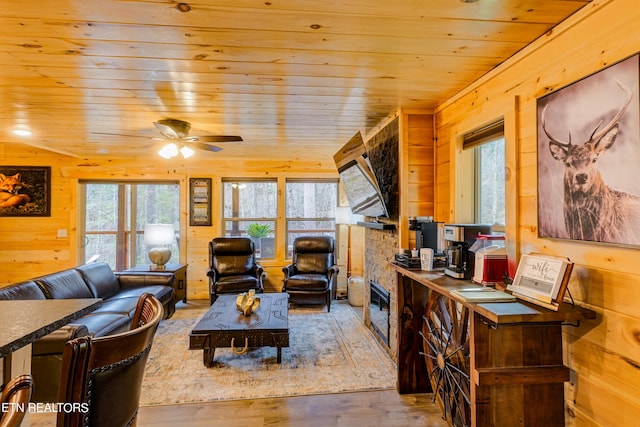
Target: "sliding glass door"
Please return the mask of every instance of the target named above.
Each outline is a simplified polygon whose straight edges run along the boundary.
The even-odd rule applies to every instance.
[[[149,263],[147,255],[148,250],[143,243],[144,228],[147,223],[175,224],[176,238],[171,248],[172,255],[170,262],[179,262],[179,205],[180,190],[177,182],[132,182],[110,181],[82,181],[80,187],[80,196],[83,201],[81,215],[81,260],[86,262],[93,258],[107,262],[114,270],[119,271],[141,264]]]

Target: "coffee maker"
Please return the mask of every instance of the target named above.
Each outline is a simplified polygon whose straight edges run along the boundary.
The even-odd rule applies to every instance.
[[[444,222],[434,222],[433,217],[429,216],[430,217],[409,217],[409,230],[415,231],[415,248],[419,250],[422,248],[432,248],[435,256],[444,255]]]
[[[444,224],[444,234],[446,263],[444,273],[449,276],[460,279],[470,279],[474,271],[474,264],[475,254],[471,253],[469,249],[475,242],[478,234],[491,234],[491,226],[484,224]]]

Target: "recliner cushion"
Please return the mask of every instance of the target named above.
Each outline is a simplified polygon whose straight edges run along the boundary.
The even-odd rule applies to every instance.
[[[330,268],[335,263],[333,254],[334,248],[334,242],[332,238],[327,236],[308,236],[297,238],[294,242],[294,262],[297,273],[307,273],[326,274]]]
[[[217,293],[229,293],[238,292],[238,293],[247,291],[247,289],[258,289],[259,285],[259,281],[255,276],[245,275],[234,275],[220,278],[215,284]]]
[[[254,245],[250,238],[229,237],[225,238],[216,238],[211,241],[211,249],[216,256],[223,255],[252,255],[254,252]]]
[[[331,260],[330,254],[308,254],[304,253],[302,254],[298,254],[295,265],[298,273],[326,274],[333,263],[329,261]]]
[[[287,291],[325,291],[328,289],[329,283],[327,275],[319,274],[299,274],[289,278],[287,281]]]
[[[76,268],[91,290],[94,296],[93,297],[106,299],[116,294],[120,289],[119,282],[111,268],[107,263],[103,262],[84,264]]]
[[[213,267],[220,275],[234,275],[245,274],[251,271],[254,264],[252,256],[240,255],[233,255],[229,256],[225,255],[217,255],[213,261]]]
[[[44,294],[48,299],[66,299],[89,298],[94,298],[93,294],[82,278],[77,270],[73,269],[68,269],[34,279]]]
[[[250,274],[255,266],[254,251],[254,244],[249,238],[235,238],[215,238],[210,243],[210,253],[211,267],[217,271],[221,276],[230,275],[235,275]]]

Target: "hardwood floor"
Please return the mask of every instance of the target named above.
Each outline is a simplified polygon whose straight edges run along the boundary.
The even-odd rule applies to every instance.
[[[207,403],[140,407],[137,427],[224,427],[259,427],[264,426],[329,427],[333,426],[356,427],[388,426],[399,427],[409,426],[434,427],[445,427],[449,425],[443,419],[438,405],[434,403],[431,394],[422,394],[400,395],[395,390],[377,391],[265,399],[226,401]],[[31,427],[55,427],[55,414],[31,414]]]
[[[395,390],[377,391],[267,399],[243,400],[169,406],[145,407],[140,408],[138,427],[167,427],[180,425],[181,427],[222,426],[226,427],[295,426],[317,427],[340,426],[351,427],[368,426],[415,426],[444,427],[448,425],[443,419],[438,405],[434,403],[431,394],[400,395]]]
[[[248,427],[287,426],[304,427],[372,427],[377,426],[410,427],[447,427],[448,423],[443,419],[439,406],[433,400],[433,394],[413,394],[401,395],[395,390],[373,391],[301,396],[282,398],[256,399],[173,405],[151,406],[140,407],[137,427]],[[55,414],[34,413],[30,416],[31,427],[55,427]],[[361,316],[361,310],[355,310]]]

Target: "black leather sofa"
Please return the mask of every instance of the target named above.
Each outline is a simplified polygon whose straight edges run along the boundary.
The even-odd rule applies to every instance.
[[[0,288],[0,300],[103,298],[103,304],[100,308],[85,316],[34,342],[32,349],[32,374],[34,378],[34,394],[32,400],[36,402],[56,402],[61,369],[62,351],[67,340],[87,335],[97,337],[110,335],[131,329],[132,318],[140,295],[145,292],[152,294],[163,304],[164,318],[170,317],[175,311],[175,306],[173,286],[174,274],[167,272],[113,272],[107,263],[88,264],[35,278]]]

